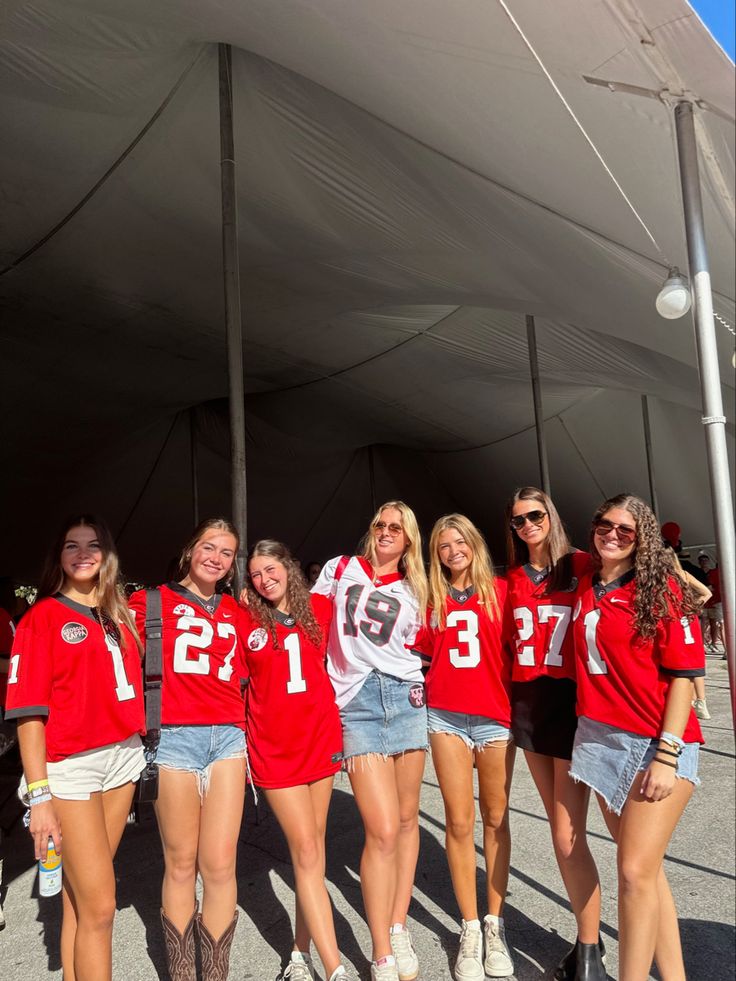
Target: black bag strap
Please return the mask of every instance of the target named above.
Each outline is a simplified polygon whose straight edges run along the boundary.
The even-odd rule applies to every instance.
[[[147,742],[157,744],[161,725],[162,644],[163,637],[162,606],[161,592],[157,589],[146,589],[145,645],[145,669],[144,669]]]

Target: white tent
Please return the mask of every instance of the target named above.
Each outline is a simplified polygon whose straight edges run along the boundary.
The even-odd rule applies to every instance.
[[[648,496],[640,395],[649,395],[661,517],[680,522],[686,542],[714,541],[691,322],[659,319],[653,302],[670,264],[687,268],[671,107],[679,96],[695,101],[715,312],[734,324],[734,67],[684,0],[401,0],[158,0],[10,0],[0,17],[1,228],[0,232],[4,445],[3,516],[7,574],[31,575],[52,528],[65,511],[81,507],[104,512],[117,532],[130,575],[156,579],[192,524],[190,428],[194,427],[200,514],[229,511],[227,383],[221,271],[217,43],[232,44],[248,448],[249,536],[282,536],[306,559],[352,549],[376,502],[398,494],[416,506],[425,527],[443,510],[461,508],[477,520],[499,551],[503,502],[515,485],[538,481],[524,315],[536,316],[553,495],[581,544],[591,511],[604,496],[627,488]],[[733,450],[733,336],[718,324],[719,354]]]

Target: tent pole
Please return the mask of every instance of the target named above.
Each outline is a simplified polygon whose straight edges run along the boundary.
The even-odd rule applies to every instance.
[[[197,460],[196,421],[196,410],[193,405],[189,410],[190,461],[191,475],[192,504],[193,516],[193,524],[196,528],[199,523],[199,502]]]
[[[674,109],[691,287],[694,295],[693,313],[702,399],[707,454],[721,581],[726,647],[733,717],[736,722],[736,610],[736,550],[731,489],[719,368],[708,259],[705,236],[696,139],[692,104],[681,100]]]
[[[377,507],[377,503],[375,489],[375,478],[374,465],[373,446],[372,444],[368,446],[368,459],[369,481],[372,513],[375,513]]]
[[[655,476],[653,462],[651,431],[648,399],[647,395],[641,395],[643,427],[644,431],[646,457],[650,496],[652,509],[659,520],[659,509],[655,481]]]
[[[232,59],[230,46],[220,43],[218,47],[219,63],[219,104],[220,126],[223,271],[229,383],[229,407],[231,438],[231,475],[232,519],[239,531],[241,544],[238,555],[238,574],[243,575],[247,536],[247,510],[245,456],[245,419],[241,306],[239,272],[238,235],[233,126]]]
[[[546,494],[551,495],[547,451],[544,430],[544,421],[540,380],[538,363],[535,320],[533,316],[527,314],[526,320],[529,360],[533,395],[537,444],[540,476],[542,488]]]

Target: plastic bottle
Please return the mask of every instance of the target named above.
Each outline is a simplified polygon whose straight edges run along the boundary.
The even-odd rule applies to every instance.
[[[50,897],[58,894],[62,887],[62,856],[56,852],[53,839],[49,836],[47,854],[39,860],[38,867],[39,893],[40,897]]]

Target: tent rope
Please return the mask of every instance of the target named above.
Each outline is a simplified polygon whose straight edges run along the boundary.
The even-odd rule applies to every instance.
[[[180,75],[164,99],[144,126],[122,153],[117,158],[93,186],[69,212],[41,238],[8,265],[0,270],[0,276],[4,275],[14,269],[40,249],[52,238],[81,210],[132,152],[148,132],[164,111],[172,100],[188,75],[201,56],[206,47],[202,45],[193,59]]]
[[[162,444],[149,472],[135,500],[114,539],[117,546],[128,525],[139,505],[158,467],[160,461],[164,453],[179,419],[184,413],[178,412],[173,418]]]
[[[667,266],[671,268],[673,264],[658,243],[656,239],[617,179],[601,153],[570,105],[520,25],[510,10],[506,0],[497,0],[549,82],[559,99],[624,200],[639,224]]]

